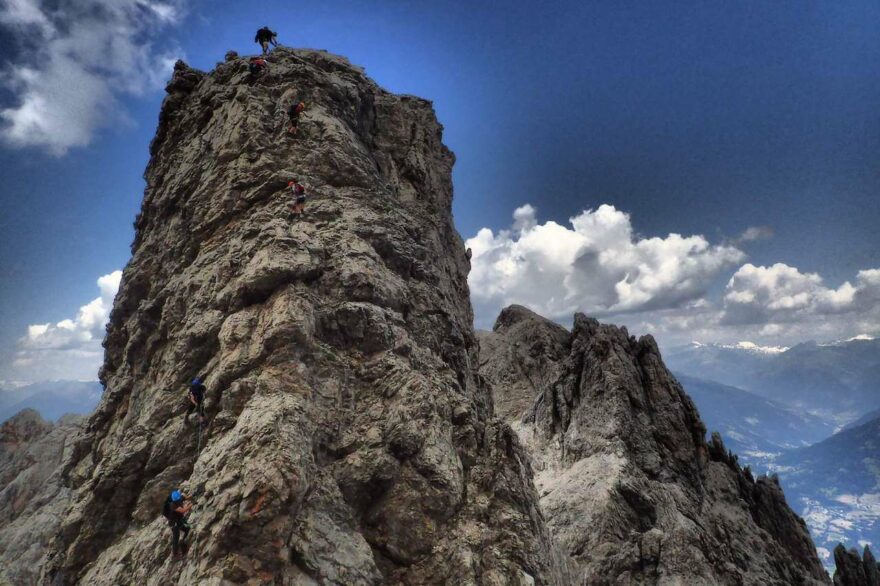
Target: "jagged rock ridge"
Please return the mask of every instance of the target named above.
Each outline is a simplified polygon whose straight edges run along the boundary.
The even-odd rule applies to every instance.
[[[856,549],[847,550],[841,543],[834,550],[834,557],[836,568],[833,581],[834,586],[880,586],[880,568],[869,547],[865,545],[861,558]]]
[[[777,481],[766,478],[754,479],[748,469],[742,469],[715,434],[708,445],[704,438],[706,431],[692,402],[664,366],[654,340],[649,335],[637,340],[621,328],[605,325],[577,314],[571,332],[515,305],[502,311],[493,332],[480,332],[480,372],[493,386],[498,411],[506,414],[534,458],[542,509],[555,538],[559,540],[574,566],[576,584],[744,584],[759,585],[824,584],[828,582],[803,521],[789,509]],[[533,404],[521,409],[530,393]]]
[[[509,427],[492,418],[490,393],[476,374],[476,347],[466,279],[469,265],[451,217],[453,155],[441,142],[441,130],[429,101],[387,93],[344,59],[320,51],[276,49],[269,58],[269,73],[249,81],[246,61],[233,56],[207,74],[178,63],[164,103],[145,176],[147,185],[129,263],[124,272],[105,340],[104,398],[60,472],[72,493],[42,576],[50,584],[557,584],[566,582],[540,515],[527,458]],[[170,558],[170,533],[159,511],[169,489],[180,484],[196,495],[194,543],[182,563]],[[185,383],[196,374],[207,375],[209,425],[201,436],[182,420]],[[296,176],[310,191],[305,220],[291,223],[286,183]],[[286,134],[285,108],[295,96],[308,103],[297,140]]]

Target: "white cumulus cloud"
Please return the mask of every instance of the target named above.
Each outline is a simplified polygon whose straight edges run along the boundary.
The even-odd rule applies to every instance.
[[[16,49],[7,53],[3,61],[3,85],[13,96],[12,103],[0,109],[0,136],[7,145],[17,147],[42,147],[57,155],[64,154],[69,148],[87,145],[97,129],[126,119],[118,99],[123,94],[138,95],[149,89],[159,87],[170,71],[174,47],[158,48],[154,40],[157,33],[180,20],[182,1],[164,2],[152,0],[0,0],[0,31],[14,39]]]
[[[880,335],[880,269],[865,269],[838,286],[829,286],[821,275],[780,263],[764,267],[745,262],[745,255],[737,245],[773,236],[770,227],[749,227],[738,238],[711,245],[704,236],[671,234],[664,237],[640,237],[634,232],[629,215],[607,204],[582,212],[563,225],[551,221],[539,222],[534,206],[525,205],[515,210],[511,228],[497,232],[485,227],[465,242],[472,252],[469,281],[477,328],[490,328],[501,308],[512,303],[524,304],[543,315],[566,324],[577,310],[626,327],[636,334],[653,333],[665,345],[677,345],[695,340],[725,344],[749,344],[759,349],[779,349],[808,340],[823,342]]]
[[[638,333],[653,333],[664,343],[672,345],[695,340],[743,347],[749,344],[765,349],[775,347],[781,348],[809,340],[825,343],[837,343],[842,340],[872,339],[880,334],[880,271],[873,269],[859,271],[853,279],[838,286],[828,286],[820,274],[802,272],[795,267],[780,263],[770,266],[743,265],[730,277],[717,302],[709,299],[682,307],[631,315],[614,316],[614,320]]]
[[[702,235],[683,236],[675,233],[662,237],[642,238],[634,234],[629,215],[610,205],[603,205],[594,210],[587,210],[569,219],[569,227],[550,221],[539,224],[534,206],[526,205],[515,210],[513,228],[496,233],[485,227],[465,243],[472,251],[472,269],[469,282],[479,321],[486,323],[503,307],[511,303],[523,304],[550,318],[568,317],[576,310],[599,316],[677,307],[698,303],[719,273],[741,262],[746,255],[734,246],[710,244]]]
[[[33,380],[65,379],[86,380],[96,378],[103,356],[101,343],[122,275],[122,271],[115,271],[96,280],[101,295],[80,307],[76,316],[56,322],[41,323],[28,326],[26,334],[18,341],[18,349],[12,362],[13,376],[18,380]]]
[[[880,269],[861,270],[857,273],[854,284],[848,281],[835,288],[826,286],[818,273],[804,273],[794,267],[779,263],[769,266],[756,266],[749,263],[742,266],[730,279],[725,290],[723,322],[729,324],[775,324],[793,322],[802,322],[812,317],[852,313],[869,314],[877,309],[880,298]]]

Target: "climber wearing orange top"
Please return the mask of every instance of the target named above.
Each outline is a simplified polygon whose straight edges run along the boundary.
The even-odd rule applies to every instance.
[[[298,178],[288,182],[288,186],[291,190],[294,198],[294,202],[291,208],[294,218],[301,218],[304,214],[304,205],[306,200],[305,187],[298,182]]]

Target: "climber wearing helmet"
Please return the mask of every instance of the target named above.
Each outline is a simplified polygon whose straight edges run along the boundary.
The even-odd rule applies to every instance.
[[[306,200],[305,187],[298,182],[298,179],[294,179],[288,183],[288,186],[292,192],[294,201],[291,208],[294,218],[301,218],[304,214],[304,205]]]
[[[194,412],[198,412],[200,423],[204,423],[206,420],[204,408],[204,400],[206,389],[201,378],[197,377],[192,380],[188,393],[189,405],[185,417],[185,422],[189,423],[189,416]]]
[[[268,26],[265,26],[258,30],[255,37],[255,41],[261,45],[263,54],[268,54],[270,41],[274,47],[278,47],[277,38],[277,33],[271,30]]]
[[[167,519],[172,532],[172,553],[174,558],[178,558],[187,552],[188,547],[186,541],[190,528],[187,522],[186,517],[192,509],[192,503],[189,496],[184,494],[180,490],[174,489],[167,498],[163,506],[163,516]],[[182,541],[180,537],[181,530],[184,535]]]

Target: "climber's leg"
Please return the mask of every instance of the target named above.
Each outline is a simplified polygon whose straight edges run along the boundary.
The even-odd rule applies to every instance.
[[[174,557],[180,556],[180,529],[176,523],[171,523],[172,539],[172,553]]]

